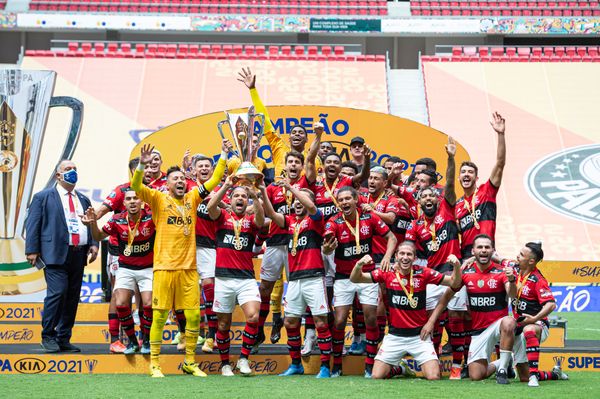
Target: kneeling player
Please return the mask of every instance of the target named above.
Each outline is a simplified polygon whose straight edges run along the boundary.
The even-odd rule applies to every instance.
[[[289,281],[285,298],[285,318],[284,323],[288,337],[288,348],[292,359],[292,363],[286,372],[280,375],[285,376],[305,373],[301,361],[301,335],[300,331],[301,323],[301,316],[308,305],[314,319],[317,332],[318,345],[321,351],[321,367],[317,378],[326,378],[330,377],[329,365],[331,353],[331,334],[329,330],[327,317],[329,310],[325,281],[325,271],[321,251],[325,223],[323,215],[316,207],[314,203],[314,194],[308,189],[295,189],[286,178],[282,183],[285,189],[290,191],[294,198],[293,207],[295,215],[283,215],[275,211],[265,191],[263,193],[265,212],[279,227],[288,231],[291,238],[288,245]]]
[[[385,336],[374,363],[372,378],[381,379],[410,373],[405,366],[398,366],[404,356],[409,353],[421,368],[426,379],[431,380],[441,379],[438,358],[430,336],[422,333],[422,328],[427,321],[426,300],[426,284],[453,286],[460,284],[460,263],[454,255],[450,255],[447,260],[453,267],[453,272],[451,276],[444,275],[430,268],[413,265],[416,258],[416,249],[413,243],[405,242],[400,244],[396,252],[396,262],[390,271],[384,271],[378,268],[368,273],[362,272],[362,267],[373,262],[369,255],[364,256],[354,267],[350,279],[353,283],[381,283],[385,285],[387,302],[386,306],[389,310],[389,334]]]
[[[556,309],[555,299],[550,289],[547,281],[536,266],[544,258],[541,243],[529,242],[521,249],[516,261],[504,260],[503,264],[510,266],[515,266],[518,272],[517,281],[517,293],[513,305],[513,313],[519,325],[518,329],[523,331],[515,338],[523,343],[514,354],[515,360],[521,381],[528,381],[528,385],[532,387],[539,387],[539,381],[548,380],[568,380],[567,374],[563,373],[559,363],[549,372],[538,370],[540,348],[540,344],[546,340],[549,334],[549,328],[548,315]]]
[[[475,237],[473,244],[474,263],[465,267],[463,271],[459,287],[448,289],[443,295],[424,328],[422,334],[429,334],[433,331],[435,323],[451,299],[459,289],[466,285],[470,313],[472,318],[472,339],[468,356],[468,369],[471,380],[482,380],[496,372],[496,379],[498,384],[508,384],[507,368],[512,357],[513,348],[516,352],[522,344],[520,340],[515,340],[516,319],[508,315],[508,305],[507,296],[514,299],[516,292],[516,278],[512,267],[502,267],[492,261],[494,246],[493,240],[487,235],[482,234]],[[500,359],[489,364],[490,358],[498,341],[500,341]]]
[[[127,211],[114,215],[100,231],[97,225],[96,214],[92,208],[88,209],[82,221],[89,225],[94,239],[99,241],[111,236],[118,242],[119,256],[119,267],[116,272],[114,290],[117,314],[122,327],[129,340],[125,354],[132,354],[141,350],[135,334],[134,322],[130,305],[135,289],[139,287],[143,304],[143,313],[140,321],[142,333],[142,354],[150,354],[150,348],[149,335],[152,322],[152,309],[153,249],[155,234],[155,228],[151,213],[143,209],[142,203],[134,190],[124,192],[124,205]]]
[[[217,249],[215,273],[215,296],[213,304],[213,310],[217,315],[218,323],[216,337],[216,341],[222,364],[222,376],[233,376],[232,368],[229,363],[230,331],[233,312],[237,301],[243,311],[246,319],[240,358],[236,367],[242,375],[246,376],[251,374],[248,358],[257,338],[260,303],[260,296],[255,277],[252,259],[253,253],[253,245],[258,231],[264,222],[264,214],[263,209],[254,191],[243,186],[234,187],[230,194],[231,206],[231,211],[220,209],[218,205],[234,183],[235,177],[229,176],[222,187],[211,199],[206,207],[210,218],[216,222],[216,235]],[[246,212],[249,196],[253,201],[253,214],[247,216]]]

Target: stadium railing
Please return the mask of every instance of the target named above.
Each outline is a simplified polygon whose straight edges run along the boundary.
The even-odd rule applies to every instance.
[[[370,55],[360,54],[360,47],[350,46],[306,45],[246,45],[238,44],[158,43],[105,42],[100,41],[94,42],[53,42],[56,46],[48,50],[25,50],[25,56],[64,57],[101,57],[124,58],[220,59],[309,60],[350,61],[386,61],[386,55]]]
[[[321,0],[306,1],[292,0],[164,0],[157,1],[142,0],[30,0],[29,11],[72,12],[98,12],[121,13],[178,13],[259,14],[324,15],[387,15],[387,0],[365,0],[361,1],[339,0],[335,1]]]
[[[600,2],[597,0],[575,1],[514,1],[496,0],[474,1],[463,0],[445,1],[410,1],[411,15],[436,16],[600,16]]]
[[[436,55],[421,55],[421,61],[473,62],[486,61],[509,62],[600,62],[600,47],[596,46],[539,46],[535,47],[523,46],[514,46],[510,47],[496,46],[456,46],[452,47],[446,46],[436,46]]]

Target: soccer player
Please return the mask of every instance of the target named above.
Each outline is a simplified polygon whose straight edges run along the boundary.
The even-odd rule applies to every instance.
[[[444,195],[441,199],[432,186],[419,190],[419,206],[422,212],[419,218],[413,221],[406,232],[406,240],[416,243],[418,257],[426,261],[427,266],[434,269],[443,274],[448,274],[451,270],[451,266],[445,261],[450,254],[460,258],[459,238],[458,229],[455,219],[455,205],[456,199],[455,188],[455,164],[454,159],[456,148],[453,138],[449,137],[446,149],[448,157]],[[454,317],[456,312],[463,312],[467,310],[466,295],[464,291],[454,297],[448,307],[450,317]],[[444,292],[443,288],[430,285],[427,289],[427,311],[433,310]],[[434,345],[438,351],[441,340],[442,327],[440,322],[433,337]],[[462,361],[463,353],[463,347],[456,347],[453,356],[454,362]],[[460,362],[454,373],[460,378]],[[462,331],[449,330],[452,335],[461,333]]]
[[[316,378],[330,378],[330,360],[332,339],[328,324],[329,304],[325,284],[325,271],[321,251],[325,223],[323,215],[314,204],[314,194],[306,188],[297,189],[288,179],[284,179],[280,184],[293,195],[294,199],[293,205],[294,215],[284,215],[275,211],[265,190],[263,193],[265,214],[282,229],[287,229],[290,236],[288,251],[289,263],[289,281],[285,298],[285,326],[288,337],[288,347],[292,362],[289,368],[281,375],[286,376],[305,373],[301,361],[301,336],[300,332],[301,324],[301,317],[307,305],[310,309],[317,329],[318,344],[321,351],[321,368]]]
[[[397,244],[396,238],[383,221],[377,216],[371,212],[363,212],[358,206],[358,192],[352,187],[341,187],[337,194],[336,201],[342,211],[327,222],[323,251],[326,255],[335,251],[335,263],[336,267],[334,289],[335,317],[335,324],[333,330],[333,348],[334,364],[331,377],[338,377],[342,375],[342,351],[344,343],[345,328],[350,308],[356,293],[362,306],[365,318],[367,343],[366,348],[367,356],[365,360],[365,377],[370,379],[373,364],[377,349],[379,334],[377,322],[378,284],[354,284],[349,279],[350,274],[356,262],[366,254],[370,254],[373,249],[373,238],[377,235],[384,236],[387,241],[386,251],[380,263],[381,267],[385,270],[389,269],[390,261]]]
[[[257,338],[260,303],[260,294],[255,280],[252,249],[258,232],[264,223],[264,213],[263,208],[253,189],[242,186],[233,187],[238,178],[230,174],[221,188],[210,200],[207,206],[209,217],[216,222],[217,249],[215,275],[215,298],[213,307],[218,319],[218,327],[216,335],[217,348],[221,359],[223,376],[234,376],[233,371],[229,362],[230,332],[233,311],[237,302],[244,313],[246,319],[241,354],[236,367],[244,377],[252,374],[248,359]],[[219,204],[229,190],[232,189],[230,193],[231,211],[218,208]],[[245,213],[250,197],[253,201],[252,215]]]
[[[95,211],[97,219],[100,219],[109,212],[113,212],[116,214],[127,211],[124,202],[124,195],[127,191],[131,190],[129,181],[115,187],[102,203]],[[126,349],[125,345],[119,340],[120,326],[116,306],[116,296],[112,295],[109,305],[108,316],[109,331],[111,343],[109,349],[111,353],[123,353]],[[118,239],[114,236],[110,236],[108,244],[107,265],[107,274],[110,279],[111,286],[114,291],[115,282],[115,278],[119,265],[118,260],[119,256]],[[135,170],[139,163],[139,158],[135,158],[129,161],[128,168],[132,176]],[[137,304],[141,304],[141,299],[136,285],[136,290],[135,295]],[[138,306],[138,311],[143,317],[143,313]]]
[[[478,173],[478,167],[472,161],[466,161],[461,164],[459,172],[459,181],[464,191],[464,196],[457,200],[455,211],[461,237],[461,248],[462,258],[466,259],[472,256],[473,238],[479,234],[486,234],[495,240],[496,218],[497,214],[496,205],[496,198],[501,181],[506,160],[505,129],[505,119],[496,111],[492,116],[491,126],[497,134],[497,150],[496,161],[491,173],[489,180],[477,187]],[[471,330],[471,321],[467,313],[449,318],[449,323],[457,331],[464,331],[462,338],[456,339],[455,347],[464,346],[465,365],[468,360],[468,349],[470,341],[469,331]],[[457,365],[457,358],[453,366]],[[463,372],[463,377],[467,376]]]
[[[182,372],[202,377],[206,376],[194,361],[196,344],[199,332],[200,306],[198,274],[196,268],[195,237],[194,233],[196,221],[193,213],[201,202],[219,184],[225,168],[227,154],[231,145],[228,141],[224,139],[220,159],[210,180],[193,190],[186,192],[186,181],[184,173],[177,167],[170,168],[167,172],[167,180],[168,194],[147,187],[142,184],[144,167],[152,158],[152,148],[149,144],[142,146],[139,165],[133,177],[131,186],[142,200],[150,205],[156,227],[156,238],[154,248],[153,321],[150,334],[151,363],[150,370],[152,377],[164,377],[160,367],[159,359],[163,328],[167,319],[169,310],[173,308],[183,310],[186,318],[186,350]]]
[[[318,155],[321,161],[324,162],[324,158],[328,153],[333,152],[334,152],[334,148],[331,142],[327,141],[324,141],[320,143],[319,148]]]
[[[152,305],[153,249],[155,237],[155,228],[151,213],[144,208],[142,202],[134,191],[130,189],[123,193],[123,201],[126,211],[113,215],[100,231],[98,227],[96,214],[92,208],[88,209],[82,219],[90,228],[94,239],[100,241],[108,237],[113,237],[117,241],[119,267],[116,272],[115,283],[113,288],[118,318],[129,341],[124,353],[131,354],[141,351],[135,333],[134,322],[130,305],[134,292],[138,287],[141,294],[143,313],[140,321],[142,333],[142,354],[150,354],[150,330],[152,322]]]
[[[288,252],[287,248],[289,239],[288,228],[282,228],[275,223],[271,223],[266,241],[266,249],[262,259],[260,274],[261,282],[259,288],[261,299],[259,322],[259,331],[256,344],[260,345],[265,340],[264,325],[268,316],[272,292],[277,281],[281,278],[283,267],[288,268]],[[302,175],[304,160],[304,155],[296,151],[292,150],[286,154],[285,173],[291,184],[297,188],[308,188],[306,177]],[[277,183],[272,183],[267,187],[266,192],[276,212],[283,214],[290,214],[293,201],[293,194],[282,185]],[[273,331],[270,338],[273,344],[279,340],[279,332],[283,325],[283,319],[280,312],[273,312]],[[316,157],[318,146],[309,151],[309,156]]]
[[[496,379],[498,384],[508,384],[508,366],[511,359],[513,350],[518,353],[521,349],[522,343],[519,339],[515,340],[516,319],[508,315],[508,303],[507,298],[515,298],[517,290],[516,285],[516,277],[512,267],[504,267],[492,261],[494,250],[493,240],[488,235],[478,235],[474,240],[473,251],[476,260],[473,264],[466,266],[462,272],[461,283],[458,287],[449,288],[442,296],[421,333],[421,337],[425,337],[433,332],[435,323],[448,304],[450,300],[461,287],[465,285],[473,324],[472,338],[468,360],[469,377],[475,381],[485,379],[496,371]],[[500,340],[500,358],[489,364],[491,354]]]
[[[514,354],[515,360],[521,381],[528,381],[529,387],[539,387],[539,381],[552,380],[567,380],[569,376],[562,371],[560,364],[555,365],[553,369],[549,372],[538,370],[540,348],[540,344],[546,340],[549,335],[549,328],[548,315],[556,309],[556,303],[547,281],[536,266],[542,260],[544,255],[541,243],[537,242],[528,242],[520,251],[516,261],[506,259],[502,261],[503,265],[515,267],[517,272],[517,291],[512,303],[513,314],[518,324],[517,331],[523,331],[515,338],[523,343]]]
[[[372,263],[373,259],[367,254],[357,262],[352,271],[350,279],[353,283],[380,283],[385,285],[387,304],[390,314],[389,319],[390,325],[389,334],[385,336],[374,363],[372,377],[377,379],[388,378],[398,375],[411,375],[412,373],[405,365],[397,366],[406,354],[411,354],[421,369],[426,379],[431,380],[440,379],[440,369],[437,355],[430,337],[420,337],[421,329],[427,323],[426,300],[426,288],[428,284],[442,285],[452,287],[460,284],[460,262],[453,254],[448,257],[447,262],[453,266],[453,272],[451,276],[444,275],[432,269],[414,265],[417,250],[412,242],[403,242],[398,246],[394,264],[389,272],[377,267],[369,273],[365,273],[361,268]]]
[[[352,161],[345,161],[341,163],[341,167],[339,175],[343,177],[345,176],[349,177],[353,177],[359,174],[359,171],[357,165]]]

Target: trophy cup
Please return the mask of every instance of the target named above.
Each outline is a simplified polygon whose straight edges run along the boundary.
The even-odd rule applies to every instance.
[[[25,244],[23,233],[26,215],[34,184],[35,176],[40,156],[49,109],[53,107],[70,107],[73,112],[70,130],[62,154],[58,160],[71,159],[78,140],[82,121],[83,105],[79,100],[69,97],[52,97],[57,73],[50,71],[36,71],[9,69],[0,69],[0,185],[2,192],[0,199],[0,295],[10,295],[29,294],[45,289],[44,273],[28,263],[25,256]],[[46,188],[54,185],[52,169]]]
[[[249,186],[256,186],[258,180],[264,176],[252,163],[258,149],[258,145],[264,133],[265,118],[263,114],[258,114],[254,112],[254,107],[250,106],[247,113],[236,114],[225,111],[226,119],[218,122],[218,129],[222,139],[227,139],[222,126],[228,125],[231,132],[232,142],[235,148],[234,155],[239,157],[241,163],[234,175],[239,178],[241,184]],[[256,146],[253,142],[253,136],[257,136]]]

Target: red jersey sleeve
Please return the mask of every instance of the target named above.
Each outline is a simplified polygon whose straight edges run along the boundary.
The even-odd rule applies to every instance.
[[[377,235],[384,236],[390,231],[389,227],[376,215],[375,214],[371,214],[371,221],[373,230]]]
[[[338,225],[331,220],[327,222],[325,226],[325,235],[329,234],[333,234],[335,236],[337,232],[336,226]]]
[[[123,204],[124,196],[123,192],[120,188],[122,186],[118,186],[107,196],[103,202],[103,206],[104,205],[113,211],[120,210],[123,208]]]
[[[432,269],[427,267],[423,267],[426,283],[427,284],[433,284],[438,285],[443,281],[444,275],[435,270]]]
[[[539,304],[544,304],[548,302],[555,302],[555,299],[550,288],[546,279],[544,278],[539,278],[536,284],[536,293],[538,297]]]
[[[385,273],[380,268],[376,268],[370,272],[371,276],[372,279],[374,283],[384,283],[386,282]]]
[[[499,189],[500,188],[493,185],[490,180],[487,180],[484,184],[479,187],[479,190],[483,189],[485,192],[486,196],[492,198],[496,198]]]
[[[118,230],[115,223],[114,219],[111,217],[105,225],[103,226],[102,231],[106,234],[110,236],[117,236],[118,234]]]
[[[400,213],[400,208],[398,200],[396,197],[391,197],[388,202],[385,211],[386,213],[393,212],[397,217]]]

